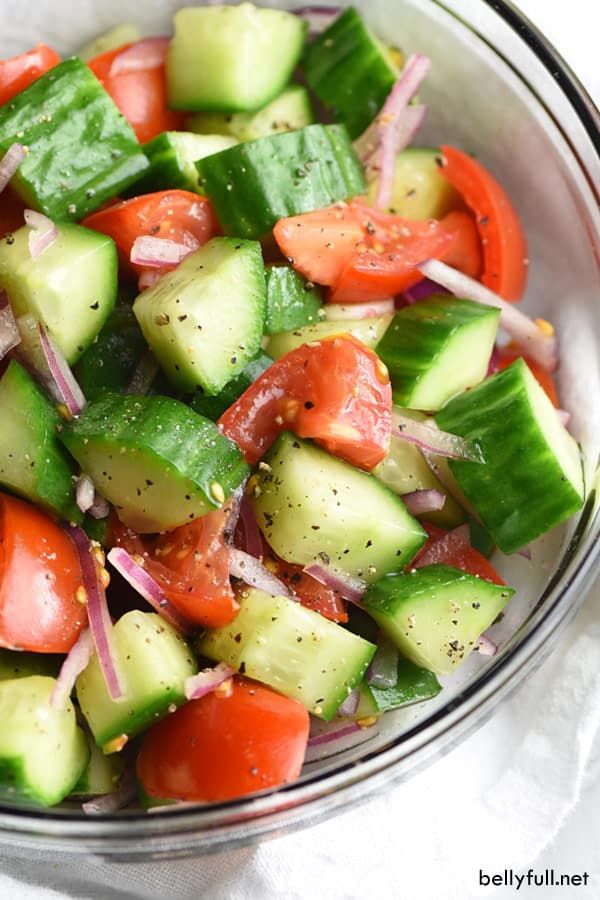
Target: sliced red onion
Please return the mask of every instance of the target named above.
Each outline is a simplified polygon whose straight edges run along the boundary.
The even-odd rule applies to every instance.
[[[138,236],[131,247],[130,258],[131,262],[136,265],[153,268],[160,268],[166,265],[177,265],[195,249],[184,244],[167,239],[148,236]]]
[[[309,37],[314,37],[320,34],[331,24],[333,20],[338,14],[340,10],[339,6],[330,7],[317,5],[315,6],[306,6],[292,11],[309,24]]]
[[[569,411],[562,409],[557,409],[556,412],[560,422],[566,429],[569,425],[571,420],[571,414]]]
[[[342,598],[348,601],[360,606],[362,598],[367,588],[367,584],[360,579],[339,572],[329,564],[319,561],[304,567],[304,571],[320,583],[339,593]]]
[[[28,238],[28,243],[30,254],[33,259],[37,258],[55,241],[58,236],[58,231],[56,226],[53,221],[43,214],[33,210],[25,209],[24,214],[25,223],[31,228]]]
[[[292,593],[286,585],[272,573],[256,558],[245,552],[236,548],[230,548],[230,575],[240,579],[249,585],[273,596],[280,596],[293,597]]]
[[[552,372],[557,366],[557,343],[552,326],[542,320],[533,320],[479,282],[438,260],[431,259],[418,266],[423,275],[441,284],[457,296],[500,309],[500,324],[525,353],[541,365],[545,370]]]
[[[43,325],[39,322],[38,331],[40,344],[50,378],[44,378],[44,385],[56,402],[64,404],[71,415],[77,417],[87,402],[62,352]]]
[[[109,76],[115,76],[121,74],[141,71],[157,67],[164,64],[170,39],[166,37],[149,37],[136,42],[115,57],[109,71]]]
[[[77,506],[85,515],[92,506],[95,498],[95,488],[91,478],[83,472],[77,479],[75,487],[75,495]]]
[[[88,511],[90,516],[97,520],[105,519],[110,513],[110,504],[106,499],[96,492],[94,498],[94,502]]]
[[[9,148],[0,161],[0,193],[4,190],[16,172],[23,161],[27,152],[24,146],[18,143],[13,143]]]
[[[187,634],[191,633],[193,629],[191,625],[177,610],[171,603],[162,589],[142,565],[139,565],[127,551],[120,547],[113,547],[107,555],[107,559],[121,575],[155,610],[162,617],[180,631]]]
[[[15,318],[6,293],[0,290],[0,361],[15,347],[21,342],[21,336]]]
[[[442,492],[436,489],[428,489],[426,490],[418,490],[402,495],[401,498],[405,504],[409,513],[414,516],[417,516],[441,510],[446,502],[446,495]]]
[[[407,306],[425,299],[434,294],[445,294],[449,293],[446,288],[428,278],[424,278],[411,288],[403,292],[400,296]]]
[[[125,393],[130,394],[147,395],[158,372],[159,366],[157,361],[152,351],[148,348],[140,359],[133,374]]]
[[[497,654],[498,650],[498,646],[484,634],[479,637],[474,649],[482,655],[489,656],[493,656]]]
[[[338,709],[337,714],[338,717],[346,717],[355,715],[359,706],[360,698],[360,688],[355,688],[347,697],[343,702]]]
[[[105,592],[99,578],[97,563],[92,546],[85,532],[78,526],[68,525],[66,529],[76,548],[82,572],[83,584],[87,597],[87,611],[89,624],[96,652],[109,694],[114,701],[123,697],[123,690],[118,672],[113,644],[113,627],[107,604]]]
[[[87,667],[94,649],[94,644],[90,628],[85,628],[80,634],[77,640],[68,653],[62,664],[50,698],[50,706],[57,708],[63,707],[70,696],[78,676]]]
[[[107,815],[118,811],[129,805],[136,798],[136,790],[135,775],[132,773],[127,773],[122,777],[120,785],[115,791],[92,799],[82,803],[82,811],[88,815]]]
[[[514,552],[518,555],[527,560],[530,561],[532,560],[532,551],[530,546],[525,546]]]
[[[378,725],[362,727],[355,722],[343,723],[335,720],[331,723],[317,723],[308,741],[305,757],[305,763],[326,759],[332,756],[363,744],[370,740],[378,734]]]
[[[244,495],[241,502],[240,509],[240,517],[244,533],[245,549],[249,555],[258,559],[262,557],[263,551],[263,545],[261,533],[257,523],[256,518],[248,497]]]
[[[233,493],[229,501],[229,514],[224,534],[226,544],[231,545],[234,540],[235,533],[240,516],[241,511],[241,507],[245,493],[247,481],[243,481]]]
[[[204,670],[193,676],[188,677],[185,681],[184,689],[186,698],[190,700],[198,699],[212,692],[224,682],[236,674],[235,670],[225,663],[221,662],[213,668]]]
[[[498,347],[495,344],[488,364],[487,376],[494,374],[499,371],[500,361],[500,355]]]
[[[379,317],[389,315],[393,315],[395,311],[395,303],[394,298],[387,298],[382,300],[359,304],[342,305],[333,303],[327,304],[324,308],[326,320],[332,321],[349,320],[357,320],[374,317]]]
[[[417,446],[422,450],[440,456],[480,463],[482,462],[481,453],[475,443],[453,434],[441,430],[432,424],[417,421],[402,415],[394,409],[392,416],[397,436],[404,440]]]
[[[382,637],[378,642],[378,646],[376,651],[367,670],[366,678],[369,685],[379,688],[386,689],[395,687],[398,681],[398,666],[399,654],[397,648],[389,639]]]

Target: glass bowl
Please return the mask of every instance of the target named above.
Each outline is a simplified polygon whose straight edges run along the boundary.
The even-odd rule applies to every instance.
[[[366,742],[335,757],[306,766],[300,781],[283,789],[239,801],[211,805],[166,807],[149,815],[133,811],[89,818],[73,807],[44,810],[0,806],[0,850],[14,854],[36,848],[63,854],[90,854],[121,861],[192,855],[243,845],[316,822],[400,782],[440,757],[481,724],[555,646],[559,636],[583,601],[585,592],[600,565],[600,520],[594,484],[600,446],[600,209],[600,118],[589,97],[557,53],[516,9],[502,0],[354,0],[378,33],[407,51],[423,51],[433,58],[433,70],[421,94],[430,111],[419,144],[454,143],[476,154],[501,178],[523,218],[529,241],[530,276],[525,307],[554,322],[561,342],[560,388],[564,406],[573,413],[572,428],[583,447],[589,499],[578,518],[535,544],[532,564],[522,558],[496,557],[496,564],[518,591],[495,635],[501,649],[493,659],[474,654],[435,700],[386,715],[377,734]],[[182,0],[145,0],[143,15],[138,0],[80,0],[75,18],[70,3],[23,0],[0,38],[0,54],[5,57],[43,40],[66,53],[121,20],[137,21],[147,33],[168,33],[170,17]]]

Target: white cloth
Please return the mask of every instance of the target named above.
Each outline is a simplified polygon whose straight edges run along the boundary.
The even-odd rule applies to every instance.
[[[596,815],[600,794],[600,588],[599,584],[549,660],[526,683],[477,733],[433,766],[386,795],[313,828],[254,847],[200,859],[138,865],[109,865],[80,860],[59,864],[51,855],[33,854],[26,859],[0,859],[0,900],[55,900],[60,897],[111,898],[258,900],[265,898],[393,898],[397,900],[460,900],[487,894],[490,889],[478,887],[480,869],[489,874],[552,867],[565,873],[590,873],[589,887],[544,889],[536,895],[551,900],[577,897],[586,900],[600,896],[600,846]],[[586,0],[572,0],[567,6],[558,0],[521,0],[521,6],[558,46],[595,95],[600,98],[600,74],[595,53],[600,11]],[[493,898],[515,896],[514,888],[493,889]]]

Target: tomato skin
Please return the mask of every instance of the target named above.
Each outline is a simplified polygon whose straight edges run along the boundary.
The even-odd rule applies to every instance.
[[[442,224],[446,230],[453,235],[454,239],[441,259],[447,264],[461,271],[470,277],[477,279],[481,276],[483,265],[482,246],[474,219],[471,214],[461,211],[452,211],[442,219]]]
[[[311,438],[339,457],[361,468],[370,470],[382,460],[388,450],[391,431],[391,387],[388,374],[374,353],[348,334],[295,348],[268,368],[221,417],[218,423],[222,431],[238,444],[250,464],[255,465],[285,428],[294,431],[301,437]]]
[[[308,609],[312,609],[331,621],[338,623],[345,623],[349,620],[346,606],[340,594],[328,587],[319,583],[316,579],[304,572],[302,566],[288,563],[278,558],[273,557],[275,574],[281,580],[294,592],[299,602]]]
[[[163,131],[180,130],[184,127],[184,114],[167,109],[167,95],[165,71],[165,58],[169,42],[169,38],[149,38],[131,44],[127,44],[100,55],[89,61],[88,65],[133,128],[140,143],[146,143]],[[138,67],[133,71],[114,72],[113,64],[124,51],[137,46],[141,51],[147,43],[163,49],[162,61],[157,64],[155,49],[146,68]]]
[[[25,204],[17,194],[8,186],[0,195],[0,237],[3,237],[9,233],[14,231],[22,226],[24,222],[24,216]]]
[[[461,526],[451,531],[446,531],[428,523],[423,523],[430,536],[429,539],[409,567],[418,568],[433,564],[441,564],[453,567],[480,578],[502,586],[506,583],[487,559],[478,551],[470,545],[467,526]]]
[[[116,243],[122,272],[140,276],[145,272],[163,274],[176,266],[170,263],[150,270],[130,262],[131,249],[136,238],[145,235],[169,240],[189,246],[192,252],[221,231],[209,200],[194,193],[181,190],[165,190],[122,201],[91,214],[82,221],[82,225],[110,236]]]
[[[82,575],[76,551],[66,532],[45,514],[30,504],[6,494],[0,494],[0,646],[43,653],[67,653],[87,623],[86,609],[76,599],[76,591],[82,584]]]
[[[462,196],[469,208],[475,213],[477,226],[483,247],[483,272],[481,276],[482,283],[508,301],[518,301],[523,293],[527,272],[527,246],[520,220],[504,189],[480,162],[454,147],[442,145],[442,173]]]
[[[30,50],[17,56],[4,60],[0,60],[0,105],[4,105],[18,93],[26,88],[39,78],[44,73],[55,66],[61,61],[61,57],[53,50],[45,44],[39,44]]]
[[[501,371],[510,365],[517,359],[522,357],[527,364],[535,378],[546,393],[554,406],[559,409],[560,403],[557,390],[553,376],[539,365],[535,360],[523,355],[515,345],[510,344],[505,347],[499,348],[494,367],[494,371]]]
[[[143,739],[136,765],[138,777],[149,796],[180,800],[217,802],[241,797],[256,791],[278,787],[296,780],[302,767],[309,731],[309,714],[302,705],[259,684],[238,676],[232,679],[230,692],[220,690],[188,703],[150,729]]]
[[[114,519],[111,522],[111,543],[127,550],[130,554],[140,556],[144,562],[144,568],[160,586],[170,601],[188,622],[201,627],[220,627],[232,621],[239,608],[229,578],[229,551],[225,541],[225,532],[231,510],[226,506],[198,518],[172,531],[156,537],[139,536]]]

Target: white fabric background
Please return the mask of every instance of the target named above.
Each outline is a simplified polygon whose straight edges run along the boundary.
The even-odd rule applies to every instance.
[[[18,860],[0,859],[0,900],[48,900],[60,897],[91,898],[209,898],[213,900],[262,900],[266,898],[398,898],[402,900],[463,900],[489,894],[477,886],[479,867],[491,874],[511,867],[520,872],[532,865],[540,873],[547,867],[567,873],[590,872],[590,887],[521,889],[520,894],[551,900],[600,897],[600,838],[597,814],[600,795],[600,589],[598,584],[553,656],[481,730],[436,765],[388,795],[312,829],[251,848],[208,858],[163,864],[110,866],[82,861],[60,865],[50,856]],[[596,0],[521,0],[520,6],[554,43],[600,102],[600,70],[597,59],[600,8]],[[492,891],[492,898],[515,897],[515,890],[499,888]]]

